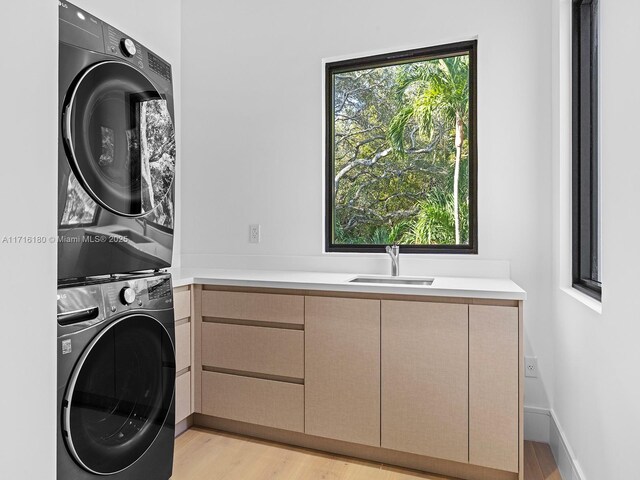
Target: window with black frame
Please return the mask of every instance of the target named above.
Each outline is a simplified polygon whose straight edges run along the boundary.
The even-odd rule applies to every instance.
[[[574,0],[572,8],[573,35],[572,46],[572,88],[573,120],[572,145],[573,168],[572,195],[573,232],[572,247],[573,252],[572,279],[573,287],[600,301],[602,288],[601,269],[600,198],[600,184],[599,180],[600,162],[598,139],[598,76],[599,71],[598,54],[598,0]]]
[[[477,253],[476,140],[476,40],[459,43],[328,63],[326,69],[326,164],[325,249],[330,252],[384,252],[385,245],[398,244],[403,252],[426,253]]]

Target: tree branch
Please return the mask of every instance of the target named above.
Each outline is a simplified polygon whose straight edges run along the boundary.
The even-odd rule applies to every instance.
[[[336,174],[334,181],[334,191],[337,192],[339,187],[339,183],[343,176],[347,173],[354,168],[358,166],[365,166],[369,167],[376,164],[379,160],[387,156],[392,150],[392,148],[388,148],[384,150],[375,154],[372,158],[368,159],[356,159],[351,161]]]
[[[351,161],[348,162],[336,175],[334,179],[334,190],[337,194],[341,179],[354,168],[362,166],[369,167],[375,165],[378,161],[387,156],[394,150],[390,147],[382,151],[377,152],[373,157],[367,159],[357,158],[360,147],[378,139],[383,139],[386,137],[380,136],[376,136],[371,138],[364,140],[356,145],[354,154]],[[405,151],[405,154],[412,155],[431,153],[436,147],[440,140],[440,135],[438,135],[427,147],[419,149],[409,149]]]

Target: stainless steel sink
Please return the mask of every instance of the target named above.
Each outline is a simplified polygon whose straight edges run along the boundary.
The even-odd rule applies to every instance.
[[[360,283],[381,284],[410,285],[431,286],[434,280],[433,278],[407,278],[387,276],[374,277],[370,276],[359,276],[349,280],[349,283]]]

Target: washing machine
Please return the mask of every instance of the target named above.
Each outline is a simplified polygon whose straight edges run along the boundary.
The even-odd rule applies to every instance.
[[[59,6],[59,104],[58,199],[58,280],[63,281],[110,274],[160,269],[171,265],[174,225],[174,185],[176,152],[171,65],[135,39],[74,5],[60,1]]]
[[[57,314],[57,349],[58,353],[57,400],[58,413],[57,448],[57,479],[62,480],[94,480],[101,477],[116,480],[168,480],[172,473],[174,434],[175,338],[171,278],[169,274],[163,274],[116,277],[107,281],[66,286],[58,289]]]

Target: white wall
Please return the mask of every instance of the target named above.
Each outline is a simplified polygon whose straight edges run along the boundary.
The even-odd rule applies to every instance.
[[[555,341],[555,382],[552,405],[558,425],[563,432],[582,473],[582,480],[623,480],[638,478],[640,415],[640,375],[637,368],[640,363],[640,317],[637,304],[640,251],[634,245],[640,235],[637,209],[640,166],[634,141],[637,137],[640,94],[636,84],[640,74],[634,39],[640,16],[640,3],[636,1],[600,2],[601,16],[600,52],[601,56],[601,135],[603,298],[600,314],[590,301],[568,289],[570,278],[570,120],[570,0],[553,0],[553,166],[553,320],[551,324]]]
[[[390,263],[385,255],[322,254],[323,223],[322,212],[323,171],[322,166],[322,59],[401,49],[478,38],[479,256],[402,256],[403,274],[510,275],[530,294],[526,307],[527,350],[538,355],[542,372],[551,387],[552,352],[549,303],[550,253],[550,79],[549,75],[550,23],[548,2],[524,0],[404,0],[391,4],[384,0],[326,1],[320,2],[236,0],[230,1],[183,0],[182,25],[183,109],[183,265],[258,268],[312,269],[385,273]],[[545,392],[540,382],[528,380],[526,404],[546,406]],[[262,244],[248,244],[248,225],[256,222],[262,225]]]
[[[0,443],[0,477],[10,479],[53,479],[55,475],[55,330],[56,246],[47,240],[56,234],[57,126],[57,4],[49,0],[36,0],[29,2],[11,2],[3,4],[0,37],[3,46],[2,73],[0,80],[3,113],[0,117],[0,143],[2,147],[2,172],[0,176],[0,300],[2,385],[0,389],[0,406],[3,434]],[[6,236],[43,236],[47,241],[42,244],[4,244]]]
[[[2,416],[3,438],[0,442],[0,478],[23,480],[54,480],[55,474],[56,397],[56,332],[55,325],[56,297],[56,246],[47,239],[57,236],[57,111],[58,5],[53,0],[35,0],[27,2],[7,2],[3,5],[1,39],[4,46],[0,81],[3,114],[0,118],[0,142],[2,146],[3,171],[0,177],[0,264],[2,268],[0,291],[2,330],[1,362],[3,366],[0,405]],[[77,0],[77,4],[134,36],[171,62],[176,76],[176,91],[180,92],[180,0],[148,0],[132,2],[121,0],[99,1]],[[48,242],[39,245],[3,243],[6,236],[43,236]]]
[[[176,221],[174,235],[173,266],[180,266],[181,236],[181,186],[182,150],[181,134],[182,130],[181,109],[181,69],[180,48],[181,0],[70,0],[74,4],[131,36],[167,61],[172,65],[174,98],[175,102],[176,136],[176,145],[177,151],[175,184],[176,188]]]

